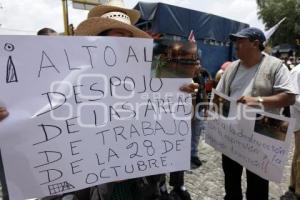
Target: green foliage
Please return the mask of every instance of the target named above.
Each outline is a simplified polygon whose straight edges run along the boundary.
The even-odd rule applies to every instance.
[[[259,18],[263,20],[267,30],[273,26],[283,18],[286,17],[286,20],[282,23],[274,34],[271,38],[271,42],[273,46],[283,43],[287,43],[296,45],[296,39],[300,39],[300,0],[256,0],[258,7],[258,14]]]

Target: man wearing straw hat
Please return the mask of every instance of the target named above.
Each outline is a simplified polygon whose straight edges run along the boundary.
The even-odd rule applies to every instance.
[[[79,25],[75,31],[75,36],[109,36],[124,37],[147,38],[151,38],[147,33],[135,27],[134,25],[138,20],[140,16],[139,11],[125,8],[122,0],[110,0],[107,4],[98,6],[92,9],[88,14],[88,18],[81,23]],[[91,190],[91,195],[89,189],[78,191],[71,194],[64,195],[64,197],[58,196],[42,198],[45,200],[56,199],[81,200],[85,200],[90,199],[95,200],[102,199],[100,200],[122,199],[132,199],[132,193],[121,193],[120,196],[116,196],[112,195],[113,190],[116,183],[110,183],[97,186],[95,190]],[[182,86],[180,89],[185,92],[192,93],[198,88],[198,84],[193,83]],[[8,112],[6,108],[0,106],[0,121],[8,116]],[[151,197],[151,194],[149,194],[147,198],[140,198],[139,200],[143,199],[144,200],[148,199],[152,200],[156,199]],[[158,176],[147,177],[147,180],[156,177],[160,177]],[[155,183],[152,185],[157,185],[158,181],[154,180]],[[145,193],[151,193],[150,189],[149,191],[145,190]],[[127,181],[120,183],[126,185]],[[145,196],[146,194],[142,194]]]
[[[125,37],[146,38],[151,38],[147,33],[139,29],[133,25],[139,20],[140,14],[138,10],[124,8],[124,4],[122,0],[111,0],[107,4],[98,6],[92,9],[88,14],[88,19],[81,22],[75,31],[75,36],[112,36]]]
[[[147,38],[151,38],[147,33],[141,30],[133,25],[139,20],[140,15],[139,11],[133,9],[129,9],[125,8],[122,0],[112,0],[103,5],[97,6],[90,11],[88,15],[88,19],[79,24],[79,25],[75,31],[75,36],[111,36],[124,37]],[[115,199],[126,199],[123,197],[114,197],[115,194],[112,194],[115,183],[109,183],[98,186],[96,190],[93,190],[92,197],[93,200],[99,199],[104,200]],[[159,199],[156,193],[157,191],[152,187],[157,187],[158,179],[161,177],[158,175],[156,176],[147,177],[146,182],[150,183],[150,187],[148,189],[144,189],[144,193],[151,193],[149,194],[143,194],[142,200],[150,199],[149,200]],[[182,86],[180,89],[185,92],[192,93],[198,88],[198,84],[193,83]],[[121,194],[125,195],[132,196],[130,194]],[[127,199],[132,199],[132,197],[128,197]]]

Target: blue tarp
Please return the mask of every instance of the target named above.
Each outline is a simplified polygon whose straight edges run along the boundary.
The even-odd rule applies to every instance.
[[[197,11],[175,6],[162,3],[146,3],[140,2],[134,7],[141,12],[141,18],[137,25],[140,27],[148,27],[149,31],[156,33],[161,33],[169,35],[179,36],[186,39],[192,29],[194,32],[195,38],[202,52],[202,62],[204,67],[207,68],[210,73],[214,75],[224,61],[232,60],[232,46],[229,42],[229,34],[234,33],[250,25],[207,13]]]

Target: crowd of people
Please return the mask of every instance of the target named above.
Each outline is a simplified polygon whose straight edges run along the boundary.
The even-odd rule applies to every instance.
[[[295,66],[290,72],[286,65],[280,60],[263,52],[266,39],[263,32],[259,29],[250,27],[230,35],[230,40],[234,43],[238,60],[224,63],[216,76],[216,90],[224,94],[237,99],[237,103],[245,104],[250,106],[258,104],[263,105],[268,112],[279,114],[282,108],[291,106],[291,115],[299,121],[300,117],[300,65]],[[173,187],[171,192],[167,191],[166,175],[162,174],[122,181],[104,184],[67,194],[43,198],[43,200],[54,200],[58,199],[69,200],[112,200],[116,199],[133,200],[169,200],[173,199],[184,200],[190,200],[191,196],[184,185],[184,170],[170,173],[169,185]],[[112,0],[105,5],[97,6],[90,11],[87,19],[80,24],[75,31],[75,36],[111,36],[122,37],[151,38],[149,34],[133,26],[138,20],[140,15],[137,10],[125,8],[121,1]],[[222,154],[222,167],[224,174],[225,200],[243,200],[241,181],[243,166],[226,156]],[[211,78],[208,72],[197,63],[193,65],[195,69],[193,83],[181,86],[180,90],[195,95],[195,104],[209,101],[206,84]],[[290,188],[281,198],[282,200],[295,199],[300,199],[300,130],[298,122],[295,131],[295,147],[291,175]],[[264,179],[247,169],[247,184],[246,199],[251,200],[268,200],[269,188],[269,181]],[[202,163],[199,157],[198,147],[201,134],[205,128],[203,118],[193,117],[192,122],[191,163],[193,167],[200,167]],[[37,32],[37,35],[59,35],[56,31],[49,28],[43,28]],[[9,116],[9,108],[0,107],[0,122]],[[199,106],[196,111],[201,117],[206,117],[207,106]],[[4,194],[4,200],[9,199]],[[0,179],[4,173],[0,172]]]

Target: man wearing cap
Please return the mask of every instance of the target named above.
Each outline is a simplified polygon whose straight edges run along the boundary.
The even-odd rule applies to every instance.
[[[237,56],[239,60],[233,62],[226,70],[217,87],[217,91],[221,92],[229,96],[237,99],[237,103],[240,103],[251,106],[256,105],[260,105],[265,111],[279,114],[281,108],[294,104],[295,100],[295,92],[290,80],[290,75],[288,69],[284,65],[281,60],[263,53],[264,47],[264,43],[266,39],[263,32],[259,29],[250,27],[251,28],[246,28],[235,34],[230,34],[230,39],[234,42]],[[242,200],[243,198],[241,186],[241,179],[243,168],[241,165],[222,154],[222,165],[225,177],[225,200]],[[269,182],[248,170],[246,170],[247,180],[247,189],[246,194],[247,200],[268,200]]]

